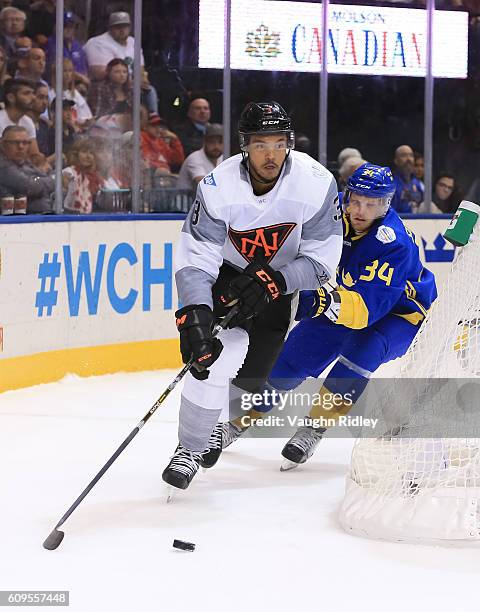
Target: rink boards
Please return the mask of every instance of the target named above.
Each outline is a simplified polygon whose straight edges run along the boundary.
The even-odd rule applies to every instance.
[[[173,271],[173,259],[182,224],[182,215],[73,216],[0,218],[0,392],[61,379],[67,373],[89,376],[124,371],[135,371],[178,367],[181,363],[173,313],[178,307]],[[416,216],[405,220],[416,236],[423,260],[436,275],[439,285],[453,261],[454,250],[441,236],[448,223],[449,216]]]

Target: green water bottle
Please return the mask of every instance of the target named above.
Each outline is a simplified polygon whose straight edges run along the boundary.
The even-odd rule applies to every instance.
[[[465,246],[468,242],[479,217],[480,211],[480,206],[472,202],[463,200],[460,204],[443,236],[449,242],[456,246]]]

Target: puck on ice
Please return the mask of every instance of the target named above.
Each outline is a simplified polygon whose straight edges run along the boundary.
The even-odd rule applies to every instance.
[[[194,552],[195,548],[195,544],[190,542],[182,541],[183,540],[174,539],[173,543],[173,547],[181,550]]]

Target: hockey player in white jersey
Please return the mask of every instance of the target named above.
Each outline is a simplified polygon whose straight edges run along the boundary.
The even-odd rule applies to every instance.
[[[277,102],[251,103],[245,107],[239,122],[239,139],[242,153],[227,159],[200,182],[194,203],[183,226],[175,261],[175,273],[179,302],[183,306],[176,313],[182,358],[185,363],[193,356],[194,365],[186,377],[181,400],[179,423],[179,443],[171,460],[162,475],[165,482],[180,489],[186,489],[201,465],[208,465],[208,456],[215,452],[215,440],[210,439],[218,420],[228,420],[229,379],[235,378],[265,380],[281,348],[290,323],[292,294],[298,290],[317,288],[335,276],[342,249],[342,227],[335,180],[329,171],[308,155],[294,151],[294,135],[291,120]],[[215,320],[224,316],[235,303],[239,310],[226,330],[213,339],[212,331]]]

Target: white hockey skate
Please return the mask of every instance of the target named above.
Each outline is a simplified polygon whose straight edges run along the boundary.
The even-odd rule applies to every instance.
[[[201,463],[202,453],[189,450],[179,444],[176,449],[168,465],[162,473],[162,478],[168,486],[183,490],[187,488],[200,467]]]
[[[208,450],[203,453],[201,461],[201,465],[204,470],[213,467],[220,457],[222,450],[229,446],[240,437],[245,430],[237,427],[233,422],[227,421],[228,422],[218,423],[213,430],[209,441]]]
[[[236,425],[233,421],[227,421],[222,424],[222,448],[225,449],[238,439],[248,428],[248,427],[242,429]]]

